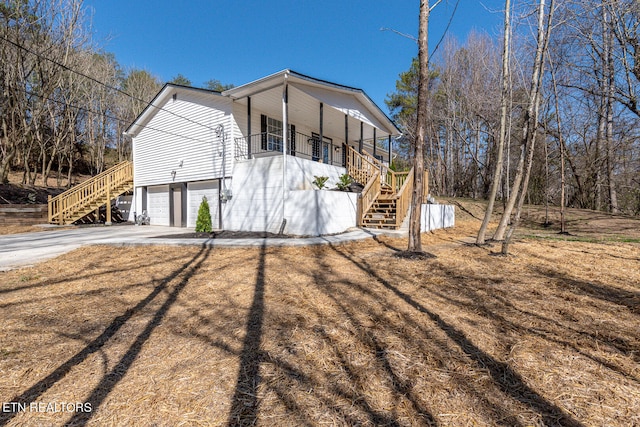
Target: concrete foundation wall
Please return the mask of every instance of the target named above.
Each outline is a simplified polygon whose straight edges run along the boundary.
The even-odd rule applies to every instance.
[[[337,233],[355,225],[354,196],[348,196],[344,193],[313,189],[314,176],[329,176],[327,184],[329,188],[334,187],[340,176],[347,171],[343,168],[288,156],[286,160],[287,173],[283,176],[283,156],[277,155],[236,162],[234,167],[231,188],[233,196],[223,207],[223,228],[227,230],[280,232],[283,216],[288,220],[284,233],[299,235],[313,235]],[[286,195],[283,212],[283,182]],[[329,223],[328,218],[337,219],[335,225]],[[324,202],[328,203],[324,208],[315,208]],[[319,192],[336,194],[314,194]]]
[[[296,235],[310,235],[314,236],[339,233],[356,226],[357,202],[358,194],[345,192],[322,190],[289,191],[285,205],[287,220],[286,233]]]
[[[421,229],[423,232],[443,228],[453,227],[455,224],[455,210],[453,205],[431,204],[423,204],[421,212]]]

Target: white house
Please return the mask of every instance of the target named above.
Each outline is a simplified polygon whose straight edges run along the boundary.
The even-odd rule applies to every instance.
[[[358,213],[359,193],[314,190],[314,176],[329,176],[328,187],[334,187],[340,176],[347,173],[348,162],[360,169],[377,168],[360,181],[371,180],[374,172],[378,178],[372,191],[380,195],[387,180],[387,166],[391,155],[392,139],[401,133],[396,126],[362,90],[313,78],[290,70],[285,70],[250,83],[221,92],[167,84],[127,130],[133,142],[134,196],[131,214],[146,211],[152,224],[182,227],[195,227],[198,208],[204,195],[209,200],[214,227],[227,230],[266,231],[302,235],[317,235],[341,232],[358,224],[365,209]],[[375,197],[371,196],[366,210],[375,202]]]

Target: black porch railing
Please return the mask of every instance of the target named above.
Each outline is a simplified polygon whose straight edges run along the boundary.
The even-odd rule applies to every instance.
[[[321,141],[319,135],[306,135],[299,132],[288,133],[287,154],[294,156],[337,166],[346,166],[346,146],[341,143],[335,145],[331,139],[325,138]],[[240,160],[266,156],[282,154],[283,146],[283,136],[264,132],[266,133],[255,134],[248,137],[235,138],[235,159]]]

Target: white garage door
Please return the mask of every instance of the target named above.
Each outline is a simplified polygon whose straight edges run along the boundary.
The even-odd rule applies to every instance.
[[[150,186],[147,190],[147,209],[151,225],[161,225],[170,226],[170,218],[169,185],[161,185],[159,186]]]
[[[212,225],[215,230],[219,227],[219,199],[218,180],[214,180],[210,181],[205,181],[188,183],[187,188],[188,188],[187,227],[195,227],[197,218],[198,210],[204,196],[206,196],[209,205],[212,221]]]

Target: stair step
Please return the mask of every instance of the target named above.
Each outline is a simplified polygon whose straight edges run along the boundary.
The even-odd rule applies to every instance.
[[[362,223],[373,224],[395,224],[397,219],[393,218],[385,218],[377,219],[365,218]]]

